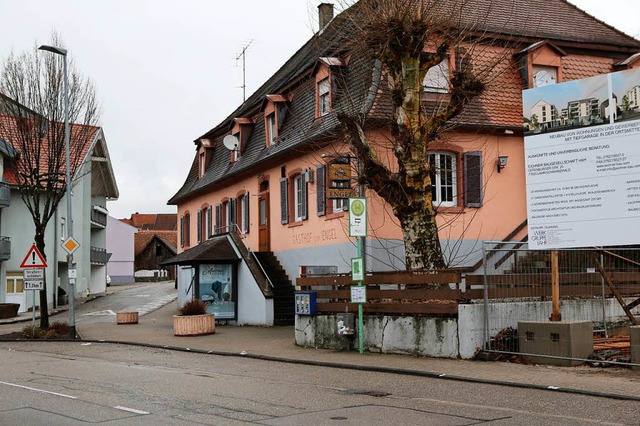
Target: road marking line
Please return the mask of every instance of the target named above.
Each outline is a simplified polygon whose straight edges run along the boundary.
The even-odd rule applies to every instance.
[[[133,413],[143,415],[147,415],[151,413],[149,412],[126,407],[122,406],[114,406],[113,408]]]
[[[71,399],[77,399],[77,397],[63,394],[44,390],[25,386],[11,383],[2,381],[0,381],[0,384],[21,388],[33,391],[45,393],[53,395]]]

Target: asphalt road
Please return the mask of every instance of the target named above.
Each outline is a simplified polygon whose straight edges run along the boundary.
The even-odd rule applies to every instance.
[[[349,371],[229,357],[176,352],[119,345],[52,342],[0,342],[0,354],[3,364],[0,374],[0,424],[41,425],[67,425],[108,422],[115,425],[212,424],[311,425],[474,425],[478,424],[507,425],[539,425],[640,424],[640,403],[495,386],[463,383],[387,374]]]
[[[116,289],[111,289],[112,293],[78,306],[76,310],[76,324],[104,322],[115,322],[115,316],[118,311],[138,311],[141,316],[161,307],[176,299],[176,292],[173,280],[168,282],[137,284],[127,286]]]

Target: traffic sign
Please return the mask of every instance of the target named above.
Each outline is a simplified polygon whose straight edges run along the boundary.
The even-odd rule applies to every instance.
[[[44,290],[44,269],[40,268],[28,268],[23,271],[24,286],[24,290]]]
[[[30,248],[20,266],[20,268],[45,268],[48,266],[43,256],[34,243],[31,248]]]
[[[349,235],[352,237],[367,237],[367,201],[363,198],[349,198]]]
[[[352,258],[351,260],[352,274],[352,280],[355,281],[362,281],[364,280],[363,259],[362,257],[358,257],[356,258]]]
[[[70,255],[74,253],[80,246],[80,244],[72,237],[68,237],[61,245],[64,250]]]
[[[35,291],[40,290],[44,290],[44,282],[42,281],[25,281],[23,285],[24,290],[33,290]]]

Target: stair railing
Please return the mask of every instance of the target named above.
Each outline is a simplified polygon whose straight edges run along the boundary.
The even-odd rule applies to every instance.
[[[266,279],[268,284],[272,289],[275,288],[275,287],[269,277],[265,270],[261,264],[261,263],[255,254],[252,250],[248,250],[249,254],[253,257],[259,267]]]

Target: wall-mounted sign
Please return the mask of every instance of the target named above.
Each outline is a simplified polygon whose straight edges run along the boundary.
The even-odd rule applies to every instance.
[[[345,199],[354,197],[356,194],[356,190],[349,188],[327,188],[327,197],[330,199]]]
[[[235,305],[236,298],[232,282],[232,277],[233,265],[229,264],[204,264],[199,266],[199,292],[200,298],[207,306],[207,312],[214,313],[216,319],[235,319],[236,315],[235,309]]]
[[[343,164],[333,163],[329,165],[329,179],[336,181],[345,181],[351,179],[351,168],[350,164]]]

